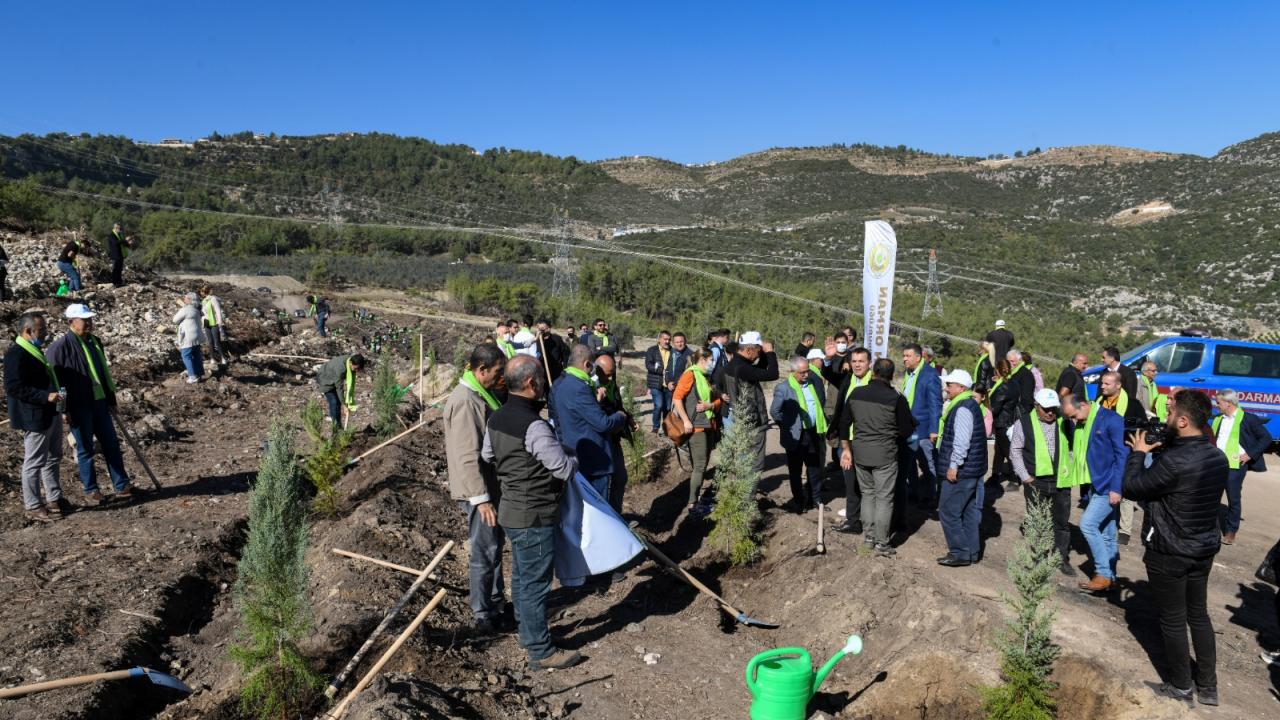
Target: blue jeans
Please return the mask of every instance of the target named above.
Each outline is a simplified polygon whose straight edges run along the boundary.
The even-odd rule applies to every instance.
[[[664,387],[660,388],[650,388],[650,394],[653,402],[652,421],[652,428],[656,431],[662,427],[662,422],[666,414],[672,410],[672,391]]]
[[[72,263],[59,261],[56,264],[59,270],[65,274],[69,280],[68,286],[71,291],[76,292],[81,291],[81,277],[78,271]]]
[[[76,455],[80,477],[86,495],[99,490],[93,460],[95,436],[101,445],[112,483],[116,491],[121,491],[129,484],[129,478],[124,469],[122,453],[106,400],[95,400],[90,408],[67,414],[72,424],[71,431],[76,441]]]
[[[469,599],[475,620],[497,620],[504,610],[505,598],[502,564],[502,552],[506,534],[500,525],[490,527],[484,523],[476,509],[468,500],[461,500],[459,504],[467,518],[469,551],[468,567],[469,571]]]
[[[512,547],[512,595],[520,643],[526,650],[531,661],[542,660],[557,651],[551,640],[546,612],[547,600],[552,585],[555,526],[524,528],[504,528]]]
[[[976,562],[980,559],[980,525],[983,501],[982,480],[977,477],[959,477],[955,482],[943,481],[938,506],[938,515],[948,546],[948,553],[957,559]]]
[[[1091,555],[1095,566],[1095,574],[1114,581],[1118,557],[1117,532],[1118,506],[1111,505],[1107,494],[1091,493],[1089,503],[1081,517],[1080,524],[1081,532],[1089,546]]]
[[[1233,533],[1238,532],[1241,520],[1241,502],[1243,481],[1247,472],[1246,468],[1242,467],[1234,470],[1229,470],[1226,489],[1227,508],[1224,515],[1222,524],[1224,532]]]
[[[912,499],[918,503],[932,501],[938,494],[935,456],[936,452],[933,444],[926,435],[923,439],[913,434],[907,441],[902,454],[901,463],[903,467],[901,473],[904,477]]]
[[[189,377],[199,378],[203,377],[204,371],[203,365],[202,350],[200,346],[192,346],[192,347],[180,349],[181,357]]]
[[[313,317],[318,335],[322,337],[327,337],[326,323],[327,319],[327,314],[323,313],[318,313]]]
[[[334,430],[337,431],[341,429],[341,404],[337,392],[333,390],[329,390],[324,393],[324,397],[327,403],[329,416],[333,424]]]

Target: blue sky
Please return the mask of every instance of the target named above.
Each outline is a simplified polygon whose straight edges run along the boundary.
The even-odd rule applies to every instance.
[[[5,38],[0,133],[64,131],[121,134],[144,140],[244,130],[290,134],[379,131],[484,147],[504,146],[593,159],[640,154],[691,162],[719,160],[767,147],[863,142],[978,155],[1042,146],[1103,143],[1203,154],[1280,127],[1280,53],[1275,52],[1280,2],[1059,3],[665,2],[270,2],[253,3],[8,2],[0,11]]]

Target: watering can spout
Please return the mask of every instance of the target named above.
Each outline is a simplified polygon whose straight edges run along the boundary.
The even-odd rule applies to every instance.
[[[845,646],[824,664],[815,676],[812,693],[816,694],[819,688],[838,661],[848,654],[856,655],[861,653],[862,649],[862,638],[857,634],[849,636]]]

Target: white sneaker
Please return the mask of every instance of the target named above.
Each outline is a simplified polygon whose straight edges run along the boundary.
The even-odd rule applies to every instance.
[[[189,376],[186,379],[186,383],[189,384],[194,384],[199,382],[199,379],[195,377]]]
[[[842,508],[842,509],[838,511],[838,516],[841,517],[846,517],[847,519],[847,510]]]
[[[1260,653],[1260,657],[1264,663],[1274,666],[1280,666],[1280,650],[1276,651],[1265,651],[1265,650]]]

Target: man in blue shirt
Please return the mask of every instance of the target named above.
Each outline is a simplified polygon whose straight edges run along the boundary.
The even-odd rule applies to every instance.
[[[1079,583],[1082,592],[1097,593],[1105,592],[1113,586],[1118,558],[1117,528],[1118,506],[1122,498],[1122,480],[1129,449],[1125,443],[1123,418],[1114,411],[1069,394],[1061,398],[1063,415],[1072,422],[1072,459],[1076,476],[1092,486],[1088,504],[1080,519],[1080,529],[1089,546],[1094,566],[1094,575],[1090,581]]]
[[[903,363],[906,370],[902,392],[916,421],[916,429],[905,443],[900,458],[900,493],[905,496],[909,491],[913,501],[922,506],[936,506],[937,480],[935,465],[935,446],[942,404],[940,380],[936,370],[923,360],[923,352],[920,344],[910,343],[903,348]]]

